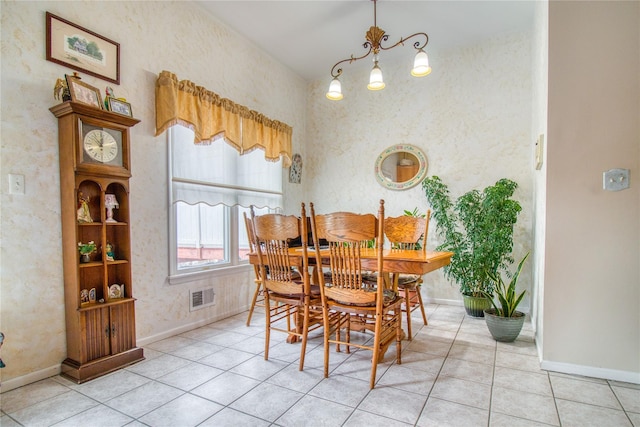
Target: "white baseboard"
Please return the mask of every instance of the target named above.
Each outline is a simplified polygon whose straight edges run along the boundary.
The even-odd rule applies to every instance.
[[[2,393],[51,377],[60,374],[61,370],[61,364],[57,364],[57,365],[37,371],[28,373],[28,374],[1,382],[0,392]]]
[[[61,363],[57,365],[37,371],[18,377],[7,380],[3,380],[0,385],[0,394],[53,376],[59,375],[61,371]],[[214,318],[206,319],[188,324],[151,336],[137,339],[136,344],[138,347],[142,347],[153,342],[186,332],[206,325],[214,322],[218,320],[232,316],[238,313],[227,313],[220,314]],[[249,307],[244,307],[240,312],[245,311]]]
[[[198,321],[183,325],[179,327],[164,331],[158,334],[138,339],[136,341],[137,347],[143,347],[151,343],[164,339],[205,326],[216,321],[227,318],[249,309],[246,307],[242,307],[239,312],[218,314],[218,315],[211,318],[203,319]]]
[[[560,362],[547,361],[543,360],[541,363],[541,368],[545,370],[562,373],[602,379],[619,381],[636,384],[640,384],[640,373],[638,372],[625,371],[572,364]]]

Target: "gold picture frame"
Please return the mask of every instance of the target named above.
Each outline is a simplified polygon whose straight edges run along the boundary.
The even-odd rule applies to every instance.
[[[83,82],[74,76],[66,75],[67,85],[68,86],[72,101],[79,102],[93,106],[96,108],[101,109],[103,104],[99,89]]]
[[[113,97],[108,97],[108,106],[110,111],[130,117],[133,117],[132,112],[131,104],[127,102]]]

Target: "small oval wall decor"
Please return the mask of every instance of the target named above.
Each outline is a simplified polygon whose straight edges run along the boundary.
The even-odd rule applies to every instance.
[[[414,187],[424,179],[426,175],[428,165],[426,156],[420,148],[409,144],[398,144],[387,148],[379,155],[375,163],[374,170],[375,176],[379,184],[386,188],[394,190],[404,190]]]

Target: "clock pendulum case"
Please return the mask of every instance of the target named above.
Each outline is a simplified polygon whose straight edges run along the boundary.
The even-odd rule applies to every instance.
[[[77,102],[68,101],[49,109],[58,119],[62,232],[62,254],[64,281],[67,356],[60,367],[63,375],[79,384],[144,359],[143,348],[136,348],[135,319],[135,284],[132,279],[131,262],[129,180],[131,176],[130,153],[130,130],[139,120]],[[79,262],[78,242],[84,243],[93,242],[98,250],[90,255],[89,262]],[[111,220],[107,221],[105,195],[114,195],[119,207]],[[117,253],[107,256],[107,243],[117,248]],[[116,294],[108,292],[115,285],[126,291]],[[87,301],[86,294],[96,296]]]

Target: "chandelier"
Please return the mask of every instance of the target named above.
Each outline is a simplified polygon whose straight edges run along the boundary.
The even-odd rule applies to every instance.
[[[414,65],[410,73],[416,77],[422,77],[432,73],[427,54],[424,49],[428,42],[428,35],[422,32],[413,34],[405,38],[401,38],[398,42],[391,46],[385,47],[380,44],[387,41],[389,36],[381,29],[377,25],[377,15],[376,6],[377,0],[372,0],[374,4],[374,25],[366,32],[365,37],[367,41],[362,46],[368,50],[363,56],[356,57],[352,54],[350,58],[345,59],[338,62],[332,67],[331,72],[333,79],[330,84],[329,90],[326,94],[326,97],[331,100],[340,100],[344,98],[341,89],[341,84],[338,78],[342,73],[343,69],[339,65],[346,62],[351,63],[367,57],[372,53],[374,65],[371,71],[369,81],[367,88],[370,90],[382,90],[385,86],[381,70],[378,65],[378,55],[381,50],[389,50],[401,45],[408,40],[415,37],[424,37],[423,41],[418,40],[412,45],[417,51],[414,60]]]

